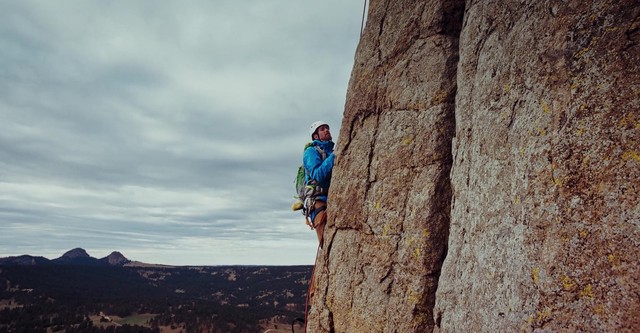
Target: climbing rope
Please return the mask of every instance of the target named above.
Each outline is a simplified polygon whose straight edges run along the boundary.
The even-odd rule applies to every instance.
[[[311,291],[314,286],[315,271],[317,264],[318,257],[321,250],[322,249],[320,245],[319,245],[317,251],[313,269],[312,272],[306,299],[305,306],[304,330],[305,333],[307,332],[308,308],[310,299]],[[293,324],[292,326],[292,333],[293,331]]]
[[[366,10],[367,4],[367,0],[364,0],[364,3],[362,16],[361,27],[360,36],[362,36],[363,32],[365,17]]]

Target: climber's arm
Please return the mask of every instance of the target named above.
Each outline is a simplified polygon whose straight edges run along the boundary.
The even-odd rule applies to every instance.
[[[334,153],[329,154],[327,158],[323,161],[319,153],[314,147],[310,147],[305,150],[303,163],[305,167],[308,171],[311,178],[319,182],[323,182],[330,177],[334,162]]]

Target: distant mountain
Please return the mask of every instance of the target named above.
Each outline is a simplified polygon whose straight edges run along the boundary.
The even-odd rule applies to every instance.
[[[84,249],[80,248],[75,248],[68,251],[58,258],[51,260],[51,264],[72,265],[100,265],[99,259],[94,258],[89,255]]]
[[[99,259],[92,257],[83,248],[75,248],[68,251],[58,258],[51,260],[41,256],[24,255],[0,258],[0,265],[19,265],[24,266],[47,265],[71,265],[94,266],[123,266],[132,262],[119,252],[115,251],[106,257]]]
[[[51,261],[47,258],[40,256],[23,255],[19,256],[14,256],[10,257],[0,258],[0,265],[19,265],[24,266],[43,265],[47,264]]]
[[[62,255],[63,256],[57,259],[67,258],[69,259],[86,258],[91,258],[89,254],[84,249],[80,248],[75,248],[73,249],[68,251]]]
[[[121,266],[122,266],[130,262],[132,262],[119,252],[115,251],[108,255],[108,256],[101,259],[99,261],[104,262],[110,265]]]

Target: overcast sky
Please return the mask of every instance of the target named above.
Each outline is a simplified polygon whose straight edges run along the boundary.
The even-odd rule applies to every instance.
[[[360,32],[363,2],[339,0],[86,1],[0,1],[0,257],[28,254],[55,259],[71,248],[81,247],[98,259],[118,250],[131,260],[178,265],[266,264],[270,265],[313,264],[317,243],[315,232],[308,229],[301,214],[290,210],[294,195],[293,182],[308,135],[308,126],[317,119],[327,120],[337,142],[347,87]]]

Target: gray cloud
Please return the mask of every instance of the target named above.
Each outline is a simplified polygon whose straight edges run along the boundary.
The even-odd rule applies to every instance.
[[[315,254],[316,236],[305,227],[302,216],[289,210],[293,194],[293,179],[307,137],[306,126],[318,118],[330,121],[336,139],[359,32],[361,5],[337,0],[318,2],[256,1],[201,1],[185,3],[145,1],[69,1],[61,2],[37,1],[4,2],[0,3],[0,161],[0,256],[28,254],[56,257],[73,247],[81,246],[95,256],[104,256],[115,249],[136,260],[176,264],[292,264],[311,263]]]

